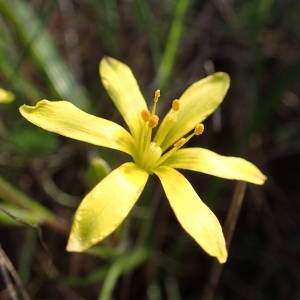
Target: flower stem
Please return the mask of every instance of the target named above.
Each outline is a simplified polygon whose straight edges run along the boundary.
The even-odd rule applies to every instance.
[[[236,185],[235,189],[229,209],[226,218],[224,226],[224,234],[227,247],[227,251],[229,249],[237,221],[240,211],[244,198],[246,190],[247,184],[246,182],[239,181]],[[208,281],[203,291],[201,299],[204,300],[212,300],[220,278],[224,265],[219,263],[216,259],[213,263]]]

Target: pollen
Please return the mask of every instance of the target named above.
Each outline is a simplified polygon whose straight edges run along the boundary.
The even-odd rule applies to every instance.
[[[154,114],[155,115],[151,115],[149,121],[148,125],[150,128],[154,128],[158,125],[159,119],[159,117],[158,116]]]
[[[147,109],[143,109],[141,112],[142,119],[146,122],[148,122],[150,120],[151,116],[151,114]]]
[[[201,123],[200,123],[196,125],[194,130],[194,134],[197,135],[201,135],[204,131],[204,125]]]
[[[174,99],[172,102],[172,110],[174,111],[178,111],[180,108],[180,103],[178,99]]]

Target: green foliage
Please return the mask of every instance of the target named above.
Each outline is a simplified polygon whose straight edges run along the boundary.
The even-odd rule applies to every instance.
[[[7,20],[15,29],[19,37],[25,48],[30,54],[35,62],[45,74],[51,86],[59,97],[69,99],[80,107],[87,108],[89,103],[85,91],[76,82],[72,74],[68,69],[65,63],[59,54],[55,45],[55,44],[36,14],[25,0],[14,0],[10,1],[0,0],[0,10]],[[23,56],[26,53],[22,53]]]
[[[35,157],[42,157],[56,152],[58,148],[58,137],[53,134],[44,131],[38,128],[31,126],[27,126],[26,122],[22,122],[16,126],[12,131],[9,137],[10,142],[19,156],[23,156],[27,159],[31,159]]]
[[[107,162],[103,159],[100,157],[96,157],[92,159],[91,159],[86,175],[86,180],[89,187],[89,189],[91,189],[98,183],[107,175],[110,173],[111,169]]]
[[[166,41],[165,48],[161,61],[158,72],[157,79],[157,83],[163,88],[168,82],[175,63],[176,55],[179,49],[180,41],[182,41],[182,36],[184,32],[183,30],[184,24],[184,18],[186,17],[187,11],[190,1],[188,0],[178,0],[176,6],[174,10],[174,14],[168,37]]]
[[[24,223],[35,224],[33,225],[49,221],[54,220],[54,216],[44,207],[35,200],[32,199],[21,191],[6,181],[4,178],[0,177],[0,200],[7,202],[1,205],[0,222],[9,225],[9,224],[16,225],[24,225]]]

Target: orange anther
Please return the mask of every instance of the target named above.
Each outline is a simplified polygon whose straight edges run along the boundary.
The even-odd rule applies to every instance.
[[[159,117],[158,116],[154,114],[155,115],[151,115],[150,117],[148,126],[151,128],[155,128],[157,125],[159,121]]]
[[[148,110],[144,109],[141,111],[141,113],[142,119],[146,122],[148,122],[150,120],[151,114]]]
[[[179,139],[176,143],[175,142],[173,146],[176,148],[179,148],[183,146],[187,141],[187,139],[186,138],[183,138]]]
[[[199,125],[198,123],[195,127],[194,132],[195,135],[201,135],[204,131],[204,126],[201,122]]]
[[[178,111],[180,107],[180,103],[178,99],[176,99],[172,101],[172,110],[174,111]]]

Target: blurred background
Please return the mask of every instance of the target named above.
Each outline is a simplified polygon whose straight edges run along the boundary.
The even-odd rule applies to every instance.
[[[172,300],[187,299],[300,299],[300,221],[300,184],[300,98],[300,2],[296,0],[214,0],[210,1],[172,0],[59,0],[53,1],[29,0],[0,0],[0,87],[15,93],[15,101],[0,105],[0,299],[168,299]],[[116,151],[104,149],[58,136],[35,127],[20,116],[17,108],[24,103],[32,105],[44,98],[51,100],[66,99],[86,111],[122,123],[122,119],[110,100],[99,79],[98,63],[105,54],[122,60],[131,67],[148,102],[152,101],[154,89],[161,89],[160,113],[167,110],[172,100],[180,95],[193,82],[215,71],[225,71],[231,75],[231,87],[220,109],[205,121],[205,134],[190,141],[190,145],[205,147],[224,155],[242,156],[253,162],[269,177],[264,187],[248,184],[230,248],[228,261],[222,269],[185,234],[176,220],[155,177],[150,180],[142,197],[130,215],[118,230],[98,246],[83,254],[66,253],[65,248],[74,211],[83,197],[108,171],[128,159]],[[200,196],[212,208],[223,225],[234,194],[239,185],[235,182],[191,172],[184,172]]]

